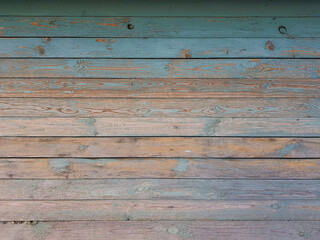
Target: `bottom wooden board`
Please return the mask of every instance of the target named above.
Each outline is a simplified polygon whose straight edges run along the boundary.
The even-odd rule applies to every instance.
[[[208,240],[301,240],[305,239],[314,240],[319,239],[320,231],[320,222],[315,221],[303,222],[281,222],[275,221],[268,222],[262,221],[258,222],[246,221],[221,222],[195,221],[180,222],[172,221],[150,221],[145,222],[119,221],[112,222],[108,221],[82,221],[78,222],[39,222],[35,224],[23,223],[12,223],[0,224],[0,239],[15,240],[21,239],[26,240],[35,240],[39,239],[44,240],[72,239],[83,240],[104,240],[108,239],[135,240],[147,239],[158,240],[199,240],[203,239]]]

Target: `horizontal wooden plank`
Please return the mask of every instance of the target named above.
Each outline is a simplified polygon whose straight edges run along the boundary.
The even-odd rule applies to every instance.
[[[218,138],[208,137],[193,138],[183,137],[132,137],[90,138],[86,137],[80,138],[73,138],[67,137],[63,138],[49,137],[33,138],[35,137],[0,137],[0,157],[102,157],[198,157],[205,158],[209,157],[216,158],[266,158],[270,157],[277,158],[281,157],[292,158],[320,158],[320,138],[234,138],[222,137]]]
[[[318,199],[320,195],[320,180],[233,180],[191,179],[114,179],[92,180],[24,180],[0,180],[0,200],[100,200],[123,199],[137,200],[138,199],[145,200],[158,199],[173,200],[269,200]]]
[[[249,179],[320,179],[320,159],[212,159],[172,158],[168,159],[156,158],[120,158],[96,159],[54,158],[45,159],[33,158],[0,158],[0,178],[5,179],[88,179],[111,178],[194,178]]]
[[[320,84],[319,79],[105,79],[101,78],[95,79],[87,79],[79,78],[75,79],[61,78],[0,78],[0,82],[1,88],[0,93],[0,97],[53,97],[57,98],[64,97],[90,97],[101,98],[105,97],[112,98],[174,98],[223,98],[246,97],[304,97],[313,97],[320,98]]]
[[[289,38],[188,38],[182,40],[177,38],[75,38],[0,38],[0,57],[4,58],[21,58],[19,57],[36,58],[319,58],[320,54],[320,40],[317,38],[303,38],[299,39]]]
[[[236,118],[240,117],[253,118],[320,118],[320,98],[244,98],[240,99],[236,98],[200,99],[122,99],[100,98],[0,98],[0,117],[74,117],[97,118],[101,117],[108,118],[142,118],[185,118],[232,117]],[[215,121],[211,124],[215,125]]]
[[[21,77],[29,77],[33,78],[42,77],[47,77],[52,78],[59,77],[66,78],[64,77],[74,78],[78,77],[87,78],[237,78],[241,79],[260,78],[280,78],[284,79],[293,78],[307,78],[318,79],[320,75],[320,59],[0,59],[0,77],[10,77],[14,78]]]
[[[320,121],[316,118],[300,118],[296,119],[290,118],[58,118],[45,118],[23,117],[18,118],[10,117],[0,117],[0,136],[99,136],[234,136],[277,137],[294,137],[315,136],[320,138]]]
[[[314,200],[221,200],[217,201],[203,200],[134,200],[106,200],[88,201],[83,200],[79,201],[0,201],[0,221],[29,221],[33,220],[40,221],[61,221],[84,220],[151,220],[155,221],[162,220],[189,220],[219,220],[223,221],[230,220],[277,220],[288,221],[301,220],[316,221],[320,220],[320,200]]]
[[[316,221],[309,221],[305,222],[297,221],[218,221],[142,221],[81,221],[73,221],[71,222],[40,222],[29,224],[14,224],[10,223],[4,224],[0,224],[0,237],[9,240],[15,240],[21,238],[28,240],[33,240],[36,238],[47,240],[68,239],[73,239],[82,240],[86,239],[105,240],[107,232],[109,239],[136,240],[146,239],[163,240],[174,240],[189,239],[194,240],[198,239],[217,240],[280,240],[299,240],[304,239],[317,240],[320,233],[320,222]]]
[[[1,37],[196,37],[263,37],[267,38],[276,37],[284,38],[285,37],[300,37],[304,38],[311,37],[320,37],[320,32],[318,29],[320,21],[318,17],[279,18],[265,17],[234,17],[230,18],[210,17],[2,17],[0,33]]]
[[[268,0],[257,1],[253,0],[246,0],[246,2],[240,2],[236,0],[220,1],[213,0],[209,1],[205,0],[191,1],[172,0],[152,1],[148,2],[141,0],[121,0],[117,1],[107,0],[92,0],[89,2],[86,0],[69,1],[57,0],[54,2],[50,1],[46,1],[40,4],[37,0],[29,0],[28,2],[16,0],[2,0],[0,3],[0,15],[27,16],[119,16],[222,16],[220,17],[229,16],[319,16],[318,10],[320,7],[318,0],[309,0],[305,2],[301,2],[300,0],[282,1],[271,2]]]

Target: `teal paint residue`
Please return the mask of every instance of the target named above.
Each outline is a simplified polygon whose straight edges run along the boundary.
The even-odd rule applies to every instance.
[[[296,144],[290,144],[281,149],[277,151],[277,154],[282,157],[290,155],[290,154],[295,148],[299,147],[299,143],[294,143]]]
[[[80,151],[84,151],[90,146],[88,145],[80,145],[79,148]]]
[[[81,164],[106,164],[112,162],[119,161],[116,159],[92,159],[80,158],[82,159],[77,159],[73,160],[74,163]]]
[[[50,160],[49,160],[48,164],[50,168],[56,172],[60,173],[67,172],[69,167],[71,164],[71,162],[67,159],[52,159]]]
[[[189,160],[184,159],[182,160],[178,160],[178,164],[173,168],[173,172],[174,171],[181,173],[185,173],[189,170],[188,161]]]
[[[210,136],[214,134],[215,133],[215,129],[220,122],[221,124],[221,119],[210,119],[206,121],[203,131],[203,134],[206,136]]]

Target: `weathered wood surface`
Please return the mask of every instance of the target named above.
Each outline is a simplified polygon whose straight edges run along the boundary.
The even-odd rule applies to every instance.
[[[230,222],[226,221],[143,221],[136,222],[130,221],[99,221],[95,222],[89,221],[75,221],[71,222],[38,222],[35,224],[12,223],[0,224],[0,238],[10,240],[16,240],[21,238],[27,240],[41,239],[46,240],[69,239],[86,240],[90,239],[101,240],[105,240],[107,235],[111,239],[134,240],[148,239],[161,240],[179,240],[184,239],[197,240],[201,239],[212,240],[279,240],[299,240],[304,239],[317,240],[320,233],[320,222],[316,221],[309,221],[305,222],[297,221],[234,221]]]
[[[27,180],[0,180],[0,200],[86,200],[108,200],[112,199],[149,200],[153,199],[158,200],[162,199],[167,200],[266,200],[311,199],[316,200],[320,198],[320,180],[237,180],[187,179],[121,179],[85,180]]]
[[[8,117],[6,118],[0,118],[0,136],[257,136],[280,136],[278,137],[293,136],[299,137],[308,136],[320,136],[320,123],[318,118],[303,118],[299,119],[285,118],[147,118],[58,118],[14,118]]]
[[[0,117],[54,117],[105,118],[137,118],[141,117],[160,118],[192,118],[225,117],[236,118],[240,117],[253,118],[320,118],[320,98],[226,98],[204,99],[122,99],[100,98],[0,98]],[[211,123],[215,126],[215,121]]]
[[[215,201],[209,200],[110,200],[89,200],[73,201],[0,201],[0,221],[45,221],[102,220],[151,220],[155,221],[159,220],[194,221],[218,220],[222,221],[229,220],[254,220],[258,221],[265,220],[272,220],[293,221],[295,220],[316,221],[320,220],[320,200],[219,200]]]
[[[221,137],[217,138],[211,137],[196,137],[192,138],[184,137],[121,137],[101,138],[91,137],[75,138],[65,137],[61,138],[53,137],[41,137],[37,138],[31,137],[0,137],[0,157],[103,157],[168,157],[233,158],[277,158],[281,157],[288,158],[320,158],[320,138],[235,138]]]
[[[111,178],[200,178],[205,179],[209,178],[214,179],[320,179],[320,159],[212,159],[208,158],[204,159],[182,158],[109,158],[105,159],[63,158],[0,158],[0,178],[5,179],[88,179]]]
[[[58,118],[10,117],[0,117],[0,136],[234,136],[277,137],[298,137],[311,136],[320,137],[320,122],[318,118],[221,118]]]
[[[241,79],[260,78],[280,78],[284,79],[297,78],[303,78],[318,79],[320,76],[320,59],[0,59],[0,76],[5,78],[10,77],[14,78],[23,77],[29,77],[33,78],[44,77],[53,78],[58,77],[67,78],[65,77],[74,78],[78,77],[87,78],[184,78],[237,78]]]
[[[0,33],[1,37],[172,37],[176,38],[183,37],[228,37],[232,38],[237,37],[263,37],[267,38],[276,37],[280,38],[289,37],[300,37],[304,38],[311,37],[320,37],[320,32],[318,28],[320,22],[320,18],[316,17],[281,18],[263,17],[234,17],[230,18],[210,17],[2,17]]]
[[[19,57],[36,58],[319,58],[320,54],[320,40],[317,38],[300,38],[296,39],[290,38],[187,38],[182,40],[177,38],[0,38],[0,58],[21,58]]]
[[[90,97],[101,98],[105,97],[124,98],[210,98],[259,97],[303,97],[301,98],[311,97],[320,98],[320,84],[319,79],[107,79],[99,78],[91,79],[79,78],[75,79],[61,78],[0,78],[0,97],[53,97],[57,98],[62,97]]]
[[[245,4],[237,0],[219,1],[213,0],[209,1],[205,0],[191,1],[171,0],[153,1],[147,2],[143,0],[134,0],[136,1],[126,0],[117,1],[109,0],[93,0],[89,1],[85,0],[69,1],[58,0],[54,1],[45,1],[40,3],[36,0],[22,1],[2,0],[0,3],[0,15],[11,16],[103,16],[218,16],[222,17],[247,16],[319,16],[320,3],[316,0],[309,0],[305,1],[295,0],[276,1],[264,0],[260,1],[252,0],[246,0]]]

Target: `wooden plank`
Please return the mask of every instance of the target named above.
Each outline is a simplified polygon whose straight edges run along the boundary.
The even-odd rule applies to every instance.
[[[192,221],[199,220],[203,221],[210,220],[219,220],[223,221],[232,220],[257,220],[255,221],[266,220],[299,221],[299,220],[312,221],[316,221],[320,220],[320,200],[228,200],[230,201],[222,200],[215,201],[209,200],[147,200],[102,200],[90,201],[82,200],[80,201],[0,201],[0,221],[64,221],[87,220],[135,220],[144,221],[151,220],[156,221],[161,220]]]
[[[102,157],[175,157],[226,158],[277,158],[281,157],[292,158],[320,158],[320,138],[234,138],[222,137],[218,138],[206,137],[195,138],[181,137],[132,137],[90,138],[86,137],[80,138],[73,138],[67,137],[63,138],[49,137],[33,138],[35,137],[0,137],[0,157]]]
[[[272,38],[276,37],[280,38],[289,37],[295,38],[300,37],[304,38],[313,37],[320,37],[320,31],[318,30],[320,18],[316,17],[307,17],[289,18],[283,17],[279,18],[265,17],[234,17],[230,18],[200,17],[2,17],[0,33],[1,37],[176,37],[257,37]]]
[[[41,158],[0,158],[0,178],[5,179],[83,179],[116,178],[200,178],[204,179],[208,178],[235,179],[320,179],[320,159],[212,159],[208,158],[204,159],[180,158],[120,158],[96,159],[54,158],[45,159]]]
[[[303,98],[310,97],[320,98],[320,86],[319,79],[105,79],[101,78],[93,79],[76,78],[78,79],[58,78],[0,78],[0,82],[1,88],[0,93],[0,97],[56,97],[54,98],[66,97],[125,98],[210,98],[260,97],[301,97]]]
[[[124,199],[135,200],[139,199],[144,200],[157,200],[161,199],[170,200],[264,200],[311,199],[315,200],[319,198],[320,192],[320,180],[233,180],[191,179],[114,179],[92,180],[27,180],[0,180],[0,201],[5,200],[99,200]]]
[[[303,2],[298,0],[269,2],[269,0],[256,1],[254,0],[248,0],[245,2],[240,2],[236,0],[220,1],[213,0],[209,1],[203,0],[194,1],[170,0],[154,1],[146,2],[142,0],[131,1],[129,0],[114,1],[110,0],[92,0],[89,2],[85,0],[70,1],[56,0],[54,3],[50,1],[46,1],[39,4],[38,0],[29,0],[28,2],[12,0],[2,0],[0,3],[0,15],[27,16],[119,16],[218,16],[222,17],[229,16],[319,16],[318,10],[320,7],[318,0],[310,0]]]
[[[29,224],[11,224],[13,223],[0,224],[0,237],[9,240],[15,240],[21,238],[25,240],[33,240],[37,238],[48,240],[67,239],[73,239],[82,240],[86,239],[105,240],[107,235],[109,239],[136,240],[146,239],[163,240],[174,240],[189,239],[194,240],[198,239],[217,240],[280,240],[298,240],[305,239],[316,240],[320,233],[320,222],[316,221],[308,221],[306,222],[296,221],[215,221],[134,221],[74,221],[72,222],[40,222]]]
[[[75,78],[79,77],[86,78],[180,78],[238,78],[242,79],[259,78],[280,78],[284,79],[293,78],[307,78],[318,79],[320,75],[320,59],[202,59],[204,60],[196,59],[0,59],[0,77],[10,78],[29,77],[34,78],[43,77],[56,78],[54,77],[71,78]]]
[[[240,99],[236,98],[200,99],[122,99],[100,98],[0,98],[0,117],[61,117],[98,118],[102,117],[107,118],[142,118],[185,118],[232,117],[236,118],[240,117],[253,118],[320,118],[320,98],[244,98]]]
[[[298,137],[311,136],[320,137],[320,121],[316,118],[300,118],[296,119],[290,118],[58,118],[45,118],[23,117],[18,118],[10,117],[0,117],[0,136],[40,136],[44,137],[49,136],[120,136],[233,136],[278,137]]]
[[[0,38],[0,57],[4,58],[21,58],[19,57],[36,58],[319,58],[320,54],[320,40],[317,38],[300,38],[298,39],[288,38],[187,38],[182,40],[177,38],[74,38]]]

